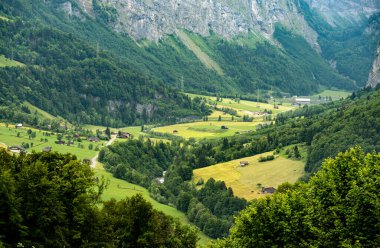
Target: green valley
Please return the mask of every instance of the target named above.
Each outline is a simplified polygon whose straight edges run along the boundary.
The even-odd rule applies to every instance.
[[[297,247],[377,247],[380,242],[380,85],[379,76],[380,2],[375,0],[314,1],[310,0],[265,1],[187,0],[152,1],[144,0],[3,0],[0,7],[0,247],[122,247],[129,248],[158,247],[162,248]]]

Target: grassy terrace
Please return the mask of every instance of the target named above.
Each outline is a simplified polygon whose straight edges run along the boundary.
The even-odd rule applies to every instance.
[[[0,67],[11,67],[24,66],[24,64],[20,62],[6,58],[4,55],[0,55]],[[2,19],[1,16],[0,19]]]

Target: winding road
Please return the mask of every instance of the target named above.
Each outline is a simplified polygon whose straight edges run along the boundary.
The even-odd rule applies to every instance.
[[[96,168],[98,158],[99,154],[98,152],[95,157],[94,155],[94,157],[91,160],[91,162],[90,167],[92,168]],[[118,135],[113,135],[109,141],[107,142],[106,146],[109,146],[116,140],[117,136]]]

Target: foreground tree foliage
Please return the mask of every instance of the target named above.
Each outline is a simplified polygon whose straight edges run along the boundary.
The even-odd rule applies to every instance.
[[[18,156],[9,155],[6,151],[0,150],[0,244],[11,247],[21,244],[25,247],[93,247],[101,245],[103,247],[195,247],[197,239],[195,230],[187,226],[183,226],[177,221],[152,208],[151,204],[147,202],[139,195],[121,201],[111,200],[107,202],[100,208],[100,197],[106,182],[95,178],[89,166],[77,160],[75,156],[55,153],[35,153],[28,155],[22,154]]]
[[[230,237],[219,242],[213,247],[377,247],[380,242],[380,194],[378,190],[380,185],[380,154],[373,153],[365,155],[361,147],[340,154],[334,159],[328,159],[323,163],[322,170],[312,177],[309,184],[283,185],[273,197],[269,197],[255,201],[236,218],[236,226],[232,228]]]

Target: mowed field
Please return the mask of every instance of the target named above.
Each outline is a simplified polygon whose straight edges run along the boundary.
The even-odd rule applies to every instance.
[[[141,194],[147,201],[151,203],[154,208],[165,213],[166,214],[175,218],[177,218],[183,223],[190,224],[185,214],[172,207],[160,203],[151,198],[148,190],[140,186],[126,182],[126,181],[113,177],[112,174],[105,171],[101,163],[98,163],[96,168],[94,170],[95,174],[100,178],[103,177],[110,182],[107,188],[103,193],[102,200],[108,200],[113,198],[117,200],[126,199],[124,198],[133,196],[137,194]],[[201,232],[198,233],[200,239],[198,243],[199,246],[204,246],[210,243],[212,240]]]
[[[33,146],[26,150],[30,151],[34,150],[38,152],[42,151],[43,148],[47,146],[51,146],[53,152],[56,151],[62,153],[69,153],[74,154],[80,159],[90,159],[94,157],[97,152],[88,148],[89,145],[92,144],[94,149],[98,145],[100,149],[105,143],[101,141],[96,143],[92,143],[86,140],[82,140],[81,144],[83,145],[83,148],[78,148],[77,143],[79,142],[75,142],[74,145],[69,146],[65,145],[59,145],[54,143],[57,141],[57,135],[53,132],[51,136],[43,136],[43,131],[31,128],[25,127],[21,129],[16,129],[13,125],[9,125],[7,128],[4,124],[0,124],[0,143],[6,144],[8,146],[15,146],[13,145],[21,146],[22,143],[33,143]],[[28,128],[36,132],[36,138],[30,139],[27,133]],[[19,138],[17,135],[19,132]],[[47,142],[44,140],[47,139]],[[43,141],[40,140],[43,139]]]
[[[261,156],[267,156],[273,154],[271,151],[263,154],[231,161],[200,169],[194,170],[194,174],[193,181],[196,183],[202,178],[205,182],[211,178],[225,182],[227,186],[232,188],[235,195],[246,199],[250,200],[264,196],[260,191],[259,184],[263,187],[276,187],[285,182],[295,183],[298,179],[304,175],[304,162],[295,160],[288,159],[283,156],[278,156],[274,161],[258,162],[258,161]],[[245,161],[249,162],[249,165],[245,167],[240,167],[240,161]]]
[[[188,138],[219,138],[223,137],[232,136],[238,132],[255,131],[257,125],[263,123],[259,121],[251,122],[245,122],[223,121],[201,121],[203,122],[198,122],[179,124],[167,126],[159,127],[152,129],[152,131],[157,132],[164,133],[168,133],[177,135],[187,139]],[[222,125],[228,127],[228,129],[222,129]],[[178,133],[174,133],[175,130]]]

